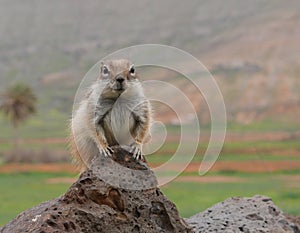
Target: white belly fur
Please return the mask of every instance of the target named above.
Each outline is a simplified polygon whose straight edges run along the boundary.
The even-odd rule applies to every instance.
[[[125,103],[121,101],[117,101],[114,105],[111,111],[110,112],[105,118],[104,122],[107,127],[114,136],[114,138],[119,145],[129,145],[134,142],[134,139],[130,132],[133,128],[135,123],[134,120],[132,113],[129,106]]]

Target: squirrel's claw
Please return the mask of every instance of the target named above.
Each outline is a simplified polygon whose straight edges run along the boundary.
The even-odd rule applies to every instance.
[[[112,148],[107,146],[108,147],[102,148],[99,149],[101,154],[102,154],[106,157],[111,157],[113,153],[114,152]]]
[[[135,144],[131,146],[130,154],[131,153],[133,154],[133,158],[137,160],[141,160],[143,157],[141,147],[141,145],[136,143]]]

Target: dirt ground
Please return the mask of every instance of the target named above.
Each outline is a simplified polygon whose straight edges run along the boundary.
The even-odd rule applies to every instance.
[[[247,172],[253,173],[262,172],[269,172],[284,171],[295,170],[300,169],[300,161],[266,161],[255,160],[251,161],[217,161],[212,167],[209,171],[225,171],[232,172],[230,171]],[[184,171],[191,172],[199,172],[200,162],[191,162]],[[181,163],[173,163],[168,165],[167,169],[174,171],[179,171],[182,167]],[[151,164],[150,163],[151,167],[156,167],[160,164]]]
[[[252,161],[217,161],[212,167],[210,171],[228,171],[251,172],[255,173],[258,172],[265,172],[286,171],[300,169],[300,161],[264,161],[254,160]],[[75,173],[79,173],[75,166],[71,164],[6,164],[0,166],[0,173],[28,172],[60,172]],[[192,172],[198,172],[200,164],[201,163],[193,162],[188,165],[185,171]],[[183,164],[179,163],[175,164],[168,164],[168,169],[175,171],[181,170]],[[159,164],[150,164],[151,167],[155,167]]]
[[[296,170],[300,170],[300,161],[291,161],[287,160],[283,161],[273,161],[253,160],[251,161],[218,161],[211,167],[209,171],[246,172],[256,173],[259,172],[270,172]],[[10,164],[0,165],[0,173],[29,172],[45,172],[66,173],[79,174],[79,170],[72,164],[62,163],[34,164],[25,164]],[[261,140],[274,141],[278,141],[287,140],[293,138],[300,138],[300,132],[294,133],[281,132],[271,133],[267,132],[265,133],[249,133],[245,134],[239,133],[231,133],[226,136],[226,142],[245,141],[257,141]],[[190,176],[178,178],[184,181],[205,182],[238,182],[241,180],[228,180],[228,177],[195,177]],[[66,138],[49,138],[47,139],[27,139],[22,141],[22,143],[30,143],[55,144],[55,143],[62,144],[66,143]],[[189,172],[199,172],[200,162],[191,162],[184,171]],[[182,163],[169,163],[166,168],[171,171],[182,171]],[[299,156],[299,151],[289,150],[285,150],[284,154]],[[50,180],[47,182],[70,182],[70,180]],[[159,164],[149,164],[153,168],[159,166]],[[242,149],[241,153],[249,153],[254,151],[245,151]],[[0,143],[7,143],[9,142],[2,139]],[[295,182],[300,182],[297,176]],[[280,151],[276,151],[277,154],[280,154]],[[204,138],[209,136],[204,134]],[[273,150],[268,152],[272,153],[273,155]],[[172,138],[168,139],[172,141]],[[271,150],[273,148],[267,148]]]
[[[216,176],[181,176],[176,178],[176,181],[185,182],[205,183],[232,183],[243,182],[245,179],[237,177]]]
[[[15,164],[14,163],[10,164],[0,165],[0,173],[8,173],[27,172],[41,172],[66,173],[79,173],[75,166],[71,164]]]

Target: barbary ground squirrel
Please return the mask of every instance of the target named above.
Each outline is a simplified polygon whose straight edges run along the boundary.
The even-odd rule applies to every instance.
[[[77,110],[71,120],[71,132],[70,139],[71,151],[79,166],[85,169],[90,165],[93,158],[100,155],[109,156],[113,153],[112,146],[118,145],[124,146],[132,153],[134,158],[139,159],[143,158],[142,151],[142,144],[149,139],[151,116],[150,104],[145,95],[140,81],[133,64],[129,60],[121,59],[102,62],[99,76],[89,89],[86,96],[81,102]]]

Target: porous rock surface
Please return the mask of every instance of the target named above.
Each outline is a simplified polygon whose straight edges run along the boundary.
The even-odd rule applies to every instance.
[[[100,156],[94,161],[90,169],[81,174],[79,178],[69,189],[65,194],[58,198],[41,204],[33,208],[24,211],[9,223],[0,229],[0,233],[27,232],[33,233],[76,232],[82,232],[89,233],[98,232],[109,233],[128,232],[132,233],[145,232],[192,232],[183,219],[179,217],[178,212],[175,205],[163,195],[157,186],[156,178],[145,162],[141,161],[136,161],[124,150],[120,148],[114,148],[114,154],[111,159]],[[141,180],[145,178],[149,180]]]
[[[293,223],[289,221],[283,213],[272,201],[269,197],[261,196],[255,196],[251,198],[244,198],[240,197],[230,198],[213,206],[210,208],[187,219],[186,222],[192,227],[195,232],[211,232],[239,233],[243,232],[248,233],[300,233],[299,228]]]

